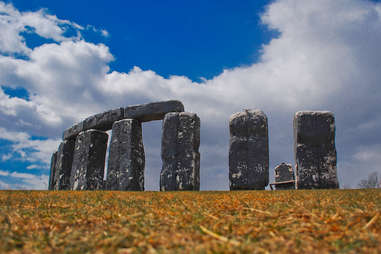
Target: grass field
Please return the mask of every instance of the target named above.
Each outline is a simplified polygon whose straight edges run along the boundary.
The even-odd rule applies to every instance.
[[[381,253],[381,189],[367,190],[246,191],[228,192],[118,192],[96,191],[91,192],[51,191],[0,191],[0,253],[186,253]]]

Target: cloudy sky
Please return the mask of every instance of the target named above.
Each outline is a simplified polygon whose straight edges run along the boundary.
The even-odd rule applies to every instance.
[[[127,105],[172,99],[182,100],[187,111],[198,113],[201,119],[201,190],[228,190],[228,119],[231,114],[246,109],[262,109],[269,117],[270,159],[270,178],[273,182],[273,167],[282,162],[294,163],[292,141],[292,121],[294,113],[301,110],[329,110],[335,113],[339,180],[342,187],[356,187],[359,180],[375,170],[381,173],[381,1],[352,0],[202,1],[124,1],[84,1],[13,0],[0,3],[0,189],[47,189],[51,153],[57,149],[63,130],[92,114]],[[143,131],[146,159],[145,185],[147,190],[158,190],[161,165],[160,153],[161,121],[144,124]]]

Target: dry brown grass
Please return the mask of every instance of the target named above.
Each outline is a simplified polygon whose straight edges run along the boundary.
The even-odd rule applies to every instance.
[[[381,190],[368,190],[258,191],[222,192],[118,192],[96,191],[91,192],[51,191],[0,191],[0,253],[23,253],[217,253],[381,253]]]

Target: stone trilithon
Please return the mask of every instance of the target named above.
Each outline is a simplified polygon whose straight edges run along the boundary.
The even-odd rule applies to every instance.
[[[154,120],[163,120],[162,156],[163,164],[160,180],[160,189],[164,191],[171,190],[199,190],[200,184],[200,155],[198,150],[200,141],[200,120],[196,114],[184,112],[184,105],[179,101],[172,100],[138,105],[114,109],[88,117],[64,131],[63,140],[57,152],[53,153],[51,161],[51,170],[49,182],[49,189],[62,190],[66,189],[79,190],[95,190],[99,189],[140,191],[144,191],[144,178],[145,156],[142,138],[142,123]],[[108,136],[105,131],[112,129],[112,135],[109,152],[108,167],[106,181],[103,180]]]
[[[145,154],[142,139],[142,123],[154,120],[163,120],[162,139],[160,185],[160,191],[200,190],[200,119],[195,113],[184,112],[184,105],[179,101],[171,100],[117,108],[88,117],[64,131],[63,140],[57,152],[52,154],[49,190],[93,190],[98,189],[144,191],[144,181]],[[284,163],[276,167],[276,181],[272,184],[278,189],[289,189],[338,188],[335,140],[335,120],[333,114],[327,111],[302,111],[296,113],[294,119],[294,148],[296,165],[294,178],[291,165]],[[231,115],[229,123],[230,134],[229,155],[229,176],[230,190],[263,190],[269,184],[269,152],[268,119],[262,110],[248,110]],[[112,135],[109,152],[107,179],[103,181],[108,135],[105,131],[112,129]]]

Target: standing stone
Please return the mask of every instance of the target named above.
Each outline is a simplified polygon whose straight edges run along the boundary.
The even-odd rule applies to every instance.
[[[333,113],[326,111],[307,111],[303,112],[296,112],[294,119],[294,144],[296,167],[297,189],[315,189],[338,188],[339,186],[337,178],[336,159],[335,136],[335,123]]]
[[[231,116],[229,125],[230,129],[229,165],[230,190],[248,190],[252,189],[263,190],[268,185],[269,179],[269,157],[268,134],[268,123],[266,115],[261,110],[246,110],[243,112],[236,113]]]
[[[71,171],[73,159],[73,155],[75,143],[75,140],[69,139],[71,140],[64,140],[60,145],[57,154],[55,169],[55,176],[54,178],[55,182],[53,186],[54,191],[55,190],[69,190],[70,188],[70,181]]]
[[[200,156],[199,152],[200,136],[200,118],[195,114],[186,112],[178,113],[173,112],[165,115],[163,123],[162,146],[162,158],[163,164],[160,176],[160,190],[163,191],[188,190],[199,190],[200,186]]]
[[[275,183],[280,183],[284,182],[291,181],[295,180],[293,169],[291,164],[281,163],[280,165],[276,166],[274,170],[275,172]],[[279,190],[295,189],[295,183],[293,182],[289,182],[291,183],[276,184],[276,189]]]
[[[53,186],[54,186],[56,181],[55,177],[56,167],[57,156],[57,152],[55,152],[52,154],[50,168],[50,172],[49,181],[48,190],[53,190]]]
[[[112,136],[110,146],[108,164],[107,180],[106,185],[108,190],[121,190],[144,191],[144,173],[145,159],[144,148],[142,138],[142,129],[141,124],[139,121],[131,119],[126,119],[115,122],[112,127]]]
[[[103,189],[104,184],[103,183],[105,161],[105,157],[107,148],[108,134],[104,132],[95,130],[88,130],[78,134],[75,143],[75,148],[70,181],[71,189],[76,190],[96,190]]]

